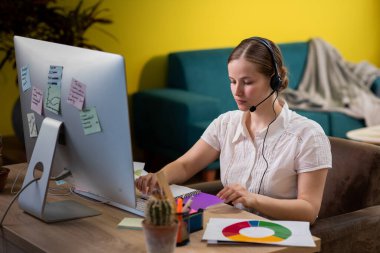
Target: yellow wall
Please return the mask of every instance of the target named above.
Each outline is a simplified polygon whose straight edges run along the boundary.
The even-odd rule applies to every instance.
[[[164,85],[166,61],[166,56],[170,51],[226,47],[231,47],[235,45],[242,39],[250,36],[257,35],[270,38],[276,42],[284,42],[303,41],[313,37],[321,37],[336,47],[342,54],[345,59],[355,62],[366,60],[380,67],[380,0],[280,0],[267,1],[257,0],[115,0],[107,0],[101,5],[110,9],[109,18],[113,19],[114,23],[106,27],[108,31],[117,37],[118,42],[104,35],[95,28],[88,33],[91,42],[98,45],[106,51],[122,54],[126,60],[128,90],[130,94],[147,87],[159,87]],[[11,106],[17,96],[17,90],[14,86],[13,82],[15,74],[8,70],[2,70],[0,76],[0,134],[11,134],[10,116]],[[94,0],[87,0],[86,4],[94,3]]]

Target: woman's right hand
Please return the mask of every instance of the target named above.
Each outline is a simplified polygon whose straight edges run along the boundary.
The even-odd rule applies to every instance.
[[[150,194],[155,191],[159,189],[156,173],[148,173],[147,175],[141,176],[135,181],[135,185],[139,191],[140,191],[144,194]]]

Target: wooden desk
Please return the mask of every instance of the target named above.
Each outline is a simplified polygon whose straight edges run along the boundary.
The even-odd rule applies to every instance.
[[[89,201],[72,194],[69,196],[48,196],[49,201],[67,199],[73,199],[86,205],[101,211],[103,215],[81,219],[56,223],[47,224],[23,212],[18,206],[17,202],[14,203],[3,223],[4,227],[0,230],[2,239],[0,245],[1,252],[26,252],[30,253],[51,252],[57,253],[64,252],[74,252],[78,253],[83,252],[113,252],[131,252],[135,253],[146,252],[143,231],[139,230],[118,229],[117,224],[125,217],[135,217],[135,215],[107,205]],[[188,252],[193,253],[212,252],[237,252],[241,253],[248,252],[318,252],[320,249],[320,239],[315,237],[314,238],[317,248],[262,246],[252,244],[242,245],[209,245],[201,239],[203,235],[203,231],[199,231],[191,234],[190,241],[188,245],[176,248],[175,253]],[[224,204],[220,204],[206,210],[204,216],[204,228],[210,217],[241,218],[264,219],[255,215],[232,207]],[[16,174],[20,170],[26,171],[26,164],[20,164],[7,167],[11,169],[10,177],[4,191],[0,193],[0,205],[1,215],[3,214],[12,197],[10,190]],[[23,182],[19,179],[18,187]]]

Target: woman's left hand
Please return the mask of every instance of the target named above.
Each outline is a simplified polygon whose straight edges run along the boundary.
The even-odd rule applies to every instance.
[[[223,188],[217,195],[220,198],[226,203],[232,202],[234,205],[238,203],[242,203],[245,207],[249,207],[253,208],[254,204],[253,202],[254,200],[254,194],[250,192],[244,187],[238,184],[233,184],[235,185],[230,185]]]

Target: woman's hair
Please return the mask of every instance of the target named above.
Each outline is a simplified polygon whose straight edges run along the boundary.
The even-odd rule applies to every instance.
[[[234,60],[238,59],[242,57],[246,60],[254,64],[258,67],[258,71],[263,74],[269,77],[273,76],[275,72],[275,68],[270,51],[263,43],[254,38],[248,38],[241,41],[239,45],[233,50],[228,59],[228,63]],[[278,70],[278,73],[282,81],[279,90],[280,91],[284,90],[288,85],[287,68],[283,65],[283,61],[281,52],[277,45],[268,39],[263,39],[268,43],[269,43],[273,51]]]

